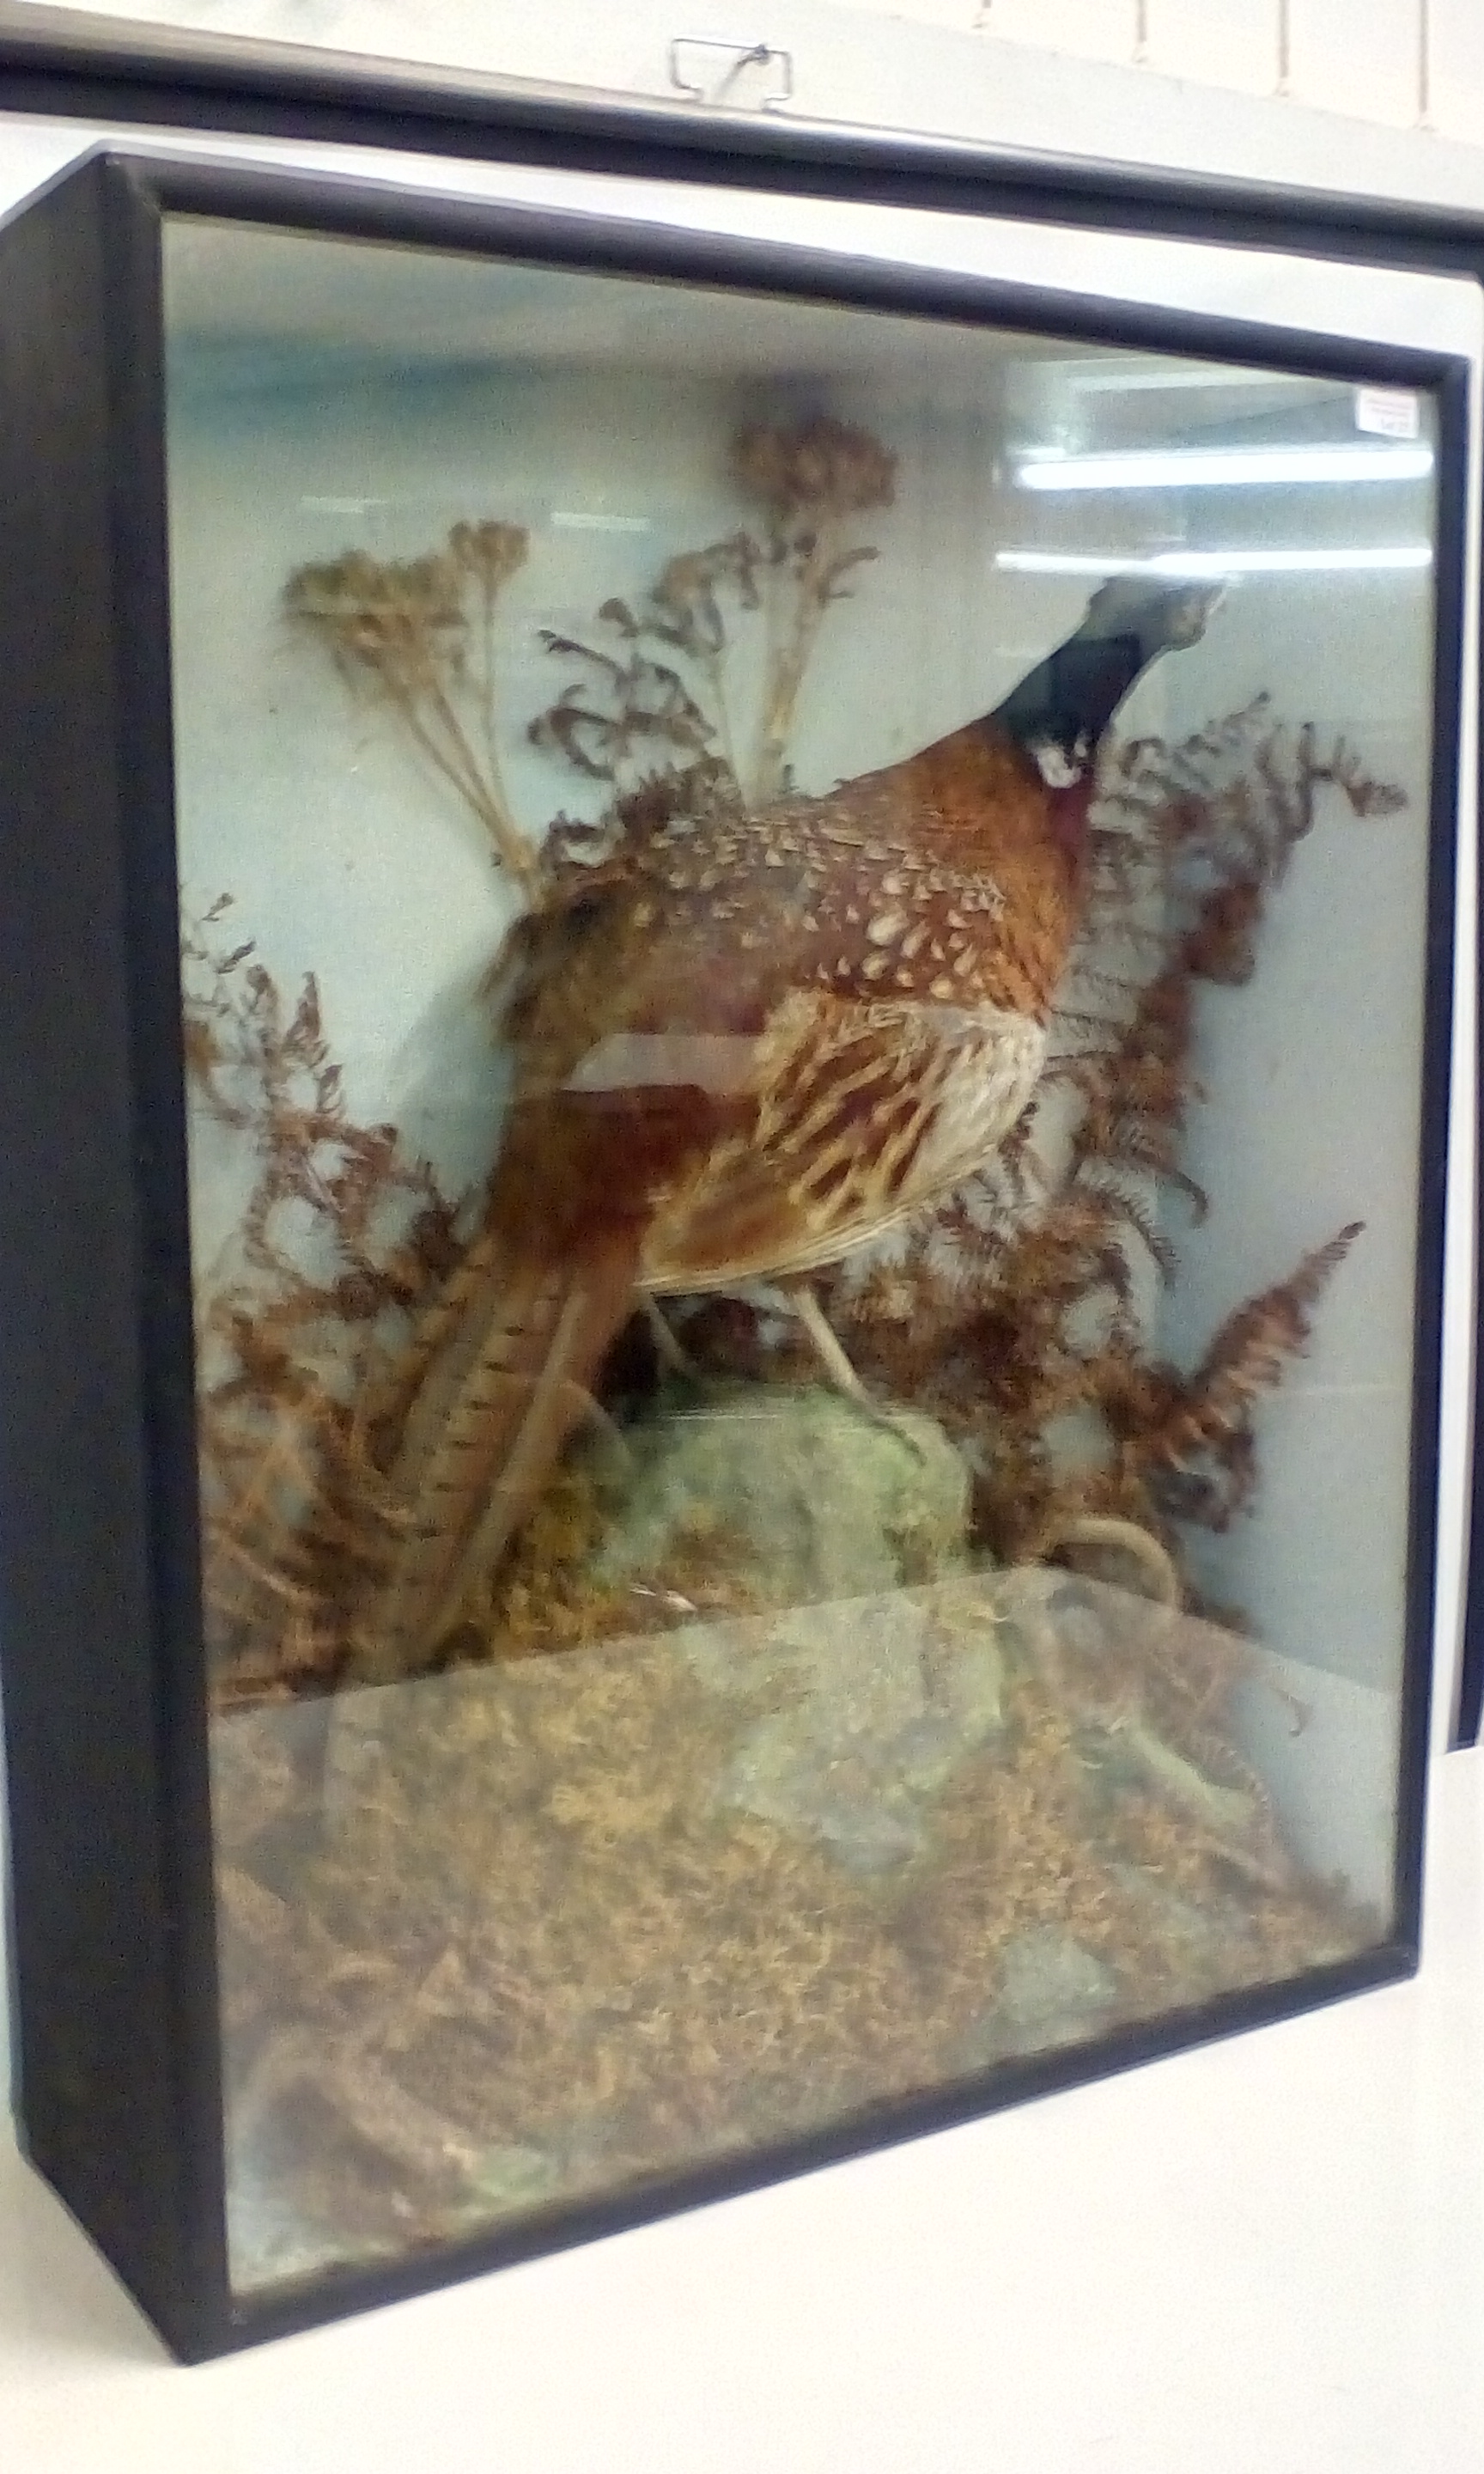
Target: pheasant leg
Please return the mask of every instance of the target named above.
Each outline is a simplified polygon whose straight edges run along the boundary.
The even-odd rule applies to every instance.
[[[807,1280],[778,1282],[804,1330],[832,1386],[850,1399],[868,1408],[872,1405],[862,1384]]]

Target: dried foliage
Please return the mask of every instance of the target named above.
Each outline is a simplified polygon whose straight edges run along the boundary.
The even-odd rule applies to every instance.
[[[285,589],[284,607],[291,621],[323,641],[349,690],[388,708],[429,770],[454,791],[490,836],[496,857],[528,893],[538,882],[539,862],[515,819],[505,788],[497,738],[497,609],[504,588],[525,564],[529,539],[521,526],[491,521],[454,524],[442,550],[406,562],[379,562],[361,550],[295,571]]]
[[[333,1677],[345,1661],[360,1582],[384,1547],[385,1515],[365,1422],[370,1376],[415,1308],[458,1259],[453,1214],[425,1164],[406,1158],[394,1127],[354,1124],[324,1038],[313,976],[290,1007],[250,942],[218,941],[231,904],[225,896],[181,932],[185,1049],[189,1086],[204,1117],[238,1140],[251,1163],[234,1253],[198,1298],[199,1405],[208,1639],[225,1688],[237,1694]]]
[[[850,577],[878,552],[850,537],[859,518],[893,504],[896,459],[869,433],[826,417],[796,424],[749,426],[731,443],[730,476],[739,493],[757,506],[760,521],[705,547],[673,557],[640,605],[610,597],[596,614],[622,648],[617,651],[548,632],[543,639],[552,653],[583,664],[587,682],[570,684],[531,726],[533,741],[555,750],[584,774],[629,792],[647,777],[683,776],[688,797],[698,788],[759,809],[787,788],[787,748],[808,666],[829,607],[848,594]],[[762,683],[749,731],[734,713],[728,670],[729,613],[754,618],[763,636]]]
[[[1269,897],[1285,876],[1294,851],[1314,827],[1317,792],[1328,786],[1341,793],[1354,818],[1388,817],[1406,806],[1400,788],[1373,779],[1343,737],[1323,756],[1312,723],[1292,731],[1273,716],[1271,695],[1264,693],[1173,747],[1157,738],[1129,741],[1113,751],[1100,788],[1099,854],[1114,880],[1132,849],[1158,865],[1174,958],[1194,978],[1234,986],[1246,983],[1255,968],[1257,937]]]
[[[224,896],[182,933],[185,1039],[188,1080],[209,1118],[245,1139],[257,1164],[256,1179],[240,1224],[244,1260],[290,1288],[303,1275],[304,1238],[311,1224],[328,1240],[340,1269],[331,1297],[334,1311],[350,1322],[365,1320],[382,1285],[386,1216],[395,1200],[405,1198],[431,1218],[443,1212],[427,1169],[403,1160],[395,1127],[358,1127],[347,1116],[340,1066],[333,1061],[323,1031],[316,979],[307,975],[291,1010],[251,941],[220,947],[209,940],[232,907]]]
[[[1364,1225],[1352,1222],[1326,1244],[1305,1254],[1288,1277],[1240,1305],[1221,1325],[1198,1367],[1185,1379],[1163,1367],[1141,1364],[1131,1349],[1116,1352],[1099,1391],[1099,1404],[1116,1443],[1125,1477],[1130,1473],[1174,1517],[1222,1531],[1252,1500],[1257,1481],[1254,1419],[1259,1401],[1281,1384],[1293,1357],[1304,1349],[1311,1334],[1313,1310]]]

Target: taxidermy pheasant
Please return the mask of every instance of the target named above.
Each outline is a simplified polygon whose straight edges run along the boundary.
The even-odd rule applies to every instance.
[[[398,1369],[389,1479],[398,1525],[389,1571],[366,1621],[375,1672],[395,1675],[426,1661],[491,1575],[585,1415],[607,1352],[640,1298],[796,1278],[870,1240],[966,1179],[1008,1134],[1033,1094],[1045,1052],[1047,1019],[1080,918],[1088,815],[1100,743],[1119,704],[1155,657],[1201,637],[1216,592],[1122,576],[1095,593],[1079,627],[993,710],[911,756],[817,796],[786,795],[756,813],[673,818],[629,836],[611,860],[568,868],[514,936],[519,984],[505,1026],[515,1062],[511,1118],[481,1230]]]

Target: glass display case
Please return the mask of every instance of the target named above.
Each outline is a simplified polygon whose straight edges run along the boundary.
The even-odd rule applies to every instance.
[[[458,201],[144,159],[89,164],[0,234],[5,485],[19,524],[0,600],[13,701],[1,732],[10,1172],[0,1244],[20,1327],[6,1362],[5,1690],[13,1787],[23,2116],[31,2150],[181,2352],[209,2350],[942,2122],[1406,1972],[1414,1964],[1431,1595],[1468,364],[1335,314],[1321,268],[1289,281],[1311,320],[1235,317],[1237,251],[1185,250],[1179,285],[1117,279],[1092,239],[823,200],[633,202],[595,180]]]

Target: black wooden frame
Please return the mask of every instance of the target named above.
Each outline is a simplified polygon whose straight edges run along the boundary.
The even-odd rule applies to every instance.
[[[0,613],[0,667],[11,717],[0,727],[0,1027],[22,1070],[0,1078],[0,1263],[8,1302],[0,1365],[0,1588],[6,1623],[20,2107],[29,2151],[173,2346],[190,2360],[319,2321],[937,2127],[1411,1973],[1417,1961],[1435,1560],[1441,1297],[1451,989],[1469,363],[1192,314],[1126,308],[990,282],[602,221],[410,197],[376,183],[104,154],[64,175],[0,233],[0,501],[11,511]],[[892,308],[896,313],[1001,321],[1089,340],[1149,344],[1432,391],[1439,404],[1438,614],[1416,1349],[1395,1921],[1387,1940],[1352,1958],[874,2109],[865,2118],[392,2264],[327,2272],[311,2285],[235,2301],[227,2281],[204,1670],[201,1622],[165,537],[161,213],[207,214]],[[915,175],[881,158],[868,177],[816,166],[799,186],[871,201],[916,197]]]

